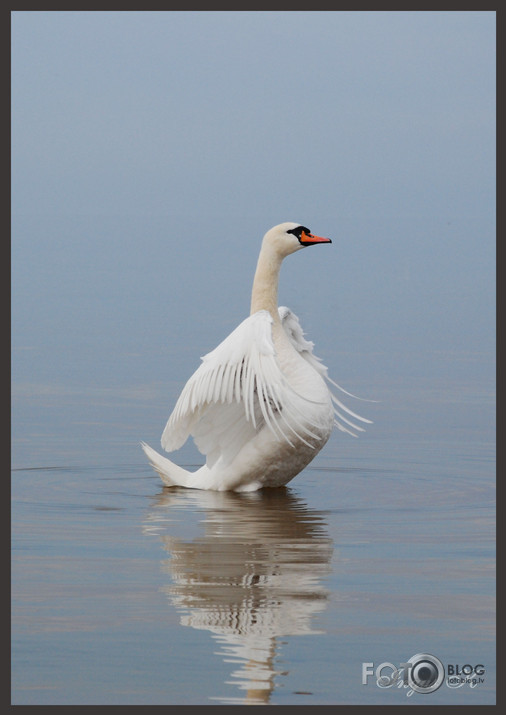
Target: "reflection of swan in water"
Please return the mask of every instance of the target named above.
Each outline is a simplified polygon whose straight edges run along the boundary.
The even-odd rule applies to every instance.
[[[320,580],[331,570],[329,564],[333,551],[331,539],[327,536],[323,519],[319,513],[308,509],[300,499],[285,489],[243,494],[222,492],[170,489],[160,494],[145,526],[147,531],[157,531],[171,557],[162,567],[171,575],[172,584],[163,588],[181,614],[181,624],[208,630],[221,645],[223,660],[240,665],[232,674],[235,685],[248,692],[243,699],[218,698],[225,703],[263,704],[268,702],[273,689],[275,676],[283,673],[275,670],[278,636],[315,634],[311,626],[311,617],[325,608],[327,592]],[[164,525],[163,510],[170,509],[171,520],[180,508],[205,513],[205,534],[186,541],[163,533],[165,528],[178,529],[173,520]]]

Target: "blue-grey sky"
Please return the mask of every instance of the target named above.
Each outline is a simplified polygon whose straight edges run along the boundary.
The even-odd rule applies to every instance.
[[[336,379],[351,389],[386,379],[434,375],[435,385],[447,377],[490,374],[495,346],[495,13],[486,11],[326,12],[41,12],[12,13],[13,379],[20,389],[131,389],[156,383],[165,394],[152,393],[165,412],[203,353],[211,349],[248,314],[251,283],[261,239],[271,225],[293,219],[334,242],[289,256],[282,269],[280,303],[290,305]]]

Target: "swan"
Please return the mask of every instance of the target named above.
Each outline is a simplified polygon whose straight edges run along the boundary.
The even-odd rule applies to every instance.
[[[206,464],[191,473],[161,455],[143,441],[141,445],[149,461],[165,485],[207,490],[246,492],[285,485],[306,467],[327,442],[334,426],[354,436],[364,429],[355,422],[372,423],[345,406],[329,388],[328,383],[349,395],[328,377],[327,369],[313,353],[313,343],[306,340],[298,319],[287,307],[278,307],[278,286],[281,263],[285,257],[308,246],[331,244],[331,239],[315,235],[301,223],[286,222],[269,229],[263,239],[253,282],[250,315],[212,351],[204,356],[200,365],[185,385],[162,434],[161,445],[168,453],[180,448],[191,434],[197,447],[206,457]]]

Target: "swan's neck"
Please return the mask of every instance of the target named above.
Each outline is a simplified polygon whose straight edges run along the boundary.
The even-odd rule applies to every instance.
[[[282,261],[282,257],[267,245],[264,244],[261,249],[254,278],[252,291],[251,306],[251,314],[255,313],[260,310],[268,310],[275,322],[279,322],[278,307],[278,292],[279,274]]]

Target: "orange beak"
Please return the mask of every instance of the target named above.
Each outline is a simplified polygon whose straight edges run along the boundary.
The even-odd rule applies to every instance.
[[[332,243],[331,239],[317,236],[310,233],[309,234],[303,231],[300,238],[300,242],[303,246],[307,246],[312,245],[319,243]]]

